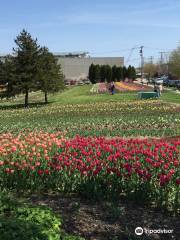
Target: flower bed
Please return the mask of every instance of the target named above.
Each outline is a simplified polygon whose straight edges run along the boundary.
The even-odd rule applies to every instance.
[[[152,88],[148,86],[142,85],[135,83],[120,82],[116,82],[115,85],[116,89],[120,91],[140,91],[144,90],[142,91],[147,90],[145,91],[149,90],[152,90]]]
[[[177,211],[179,204],[180,172],[179,149],[180,143],[178,140],[167,142],[166,140],[128,139],[116,138],[92,137],[86,138],[78,136],[72,139],[62,141],[58,134],[49,135],[40,133],[41,138],[34,137],[31,132],[30,137],[21,137],[14,139],[12,135],[8,136],[5,142],[1,139],[3,146],[0,150],[0,176],[1,188],[20,190],[26,191],[51,190],[70,192],[75,192],[90,197],[119,196],[121,194],[136,200],[152,202],[162,206],[170,207]]]
[[[99,91],[99,93],[103,93],[107,92],[107,88],[106,83],[99,83],[98,93]]]
[[[98,83],[94,84],[90,90],[91,93],[103,93],[107,92],[107,88],[106,83]]]

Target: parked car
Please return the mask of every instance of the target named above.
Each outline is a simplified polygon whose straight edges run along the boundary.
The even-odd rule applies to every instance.
[[[84,85],[84,82],[83,81],[79,81],[78,80],[77,85]]]
[[[176,83],[175,83],[178,90],[180,90],[180,80],[176,80]]]
[[[153,81],[157,84],[163,84],[164,79],[162,78],[157,78]]]
[[[176,87],[176,81],[178,80],[169,80],[168,82],[168,86],[171,87]]]

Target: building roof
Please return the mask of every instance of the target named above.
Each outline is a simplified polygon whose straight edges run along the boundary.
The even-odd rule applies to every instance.
[[[61,57],[72,56],[73,58],[73,56],[77,57],[75,56],[85,56],[90,53],[84,51],[80,51],[78,52],[54,52],[53,54],[56,56],[63,56]]]

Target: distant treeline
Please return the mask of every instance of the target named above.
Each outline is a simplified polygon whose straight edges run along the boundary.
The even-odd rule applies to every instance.
[[[136,77],[136,71],[134,67],[130,65],[127,67],[123,66],[122,68],[121,66],[119,67],[115,66],[115,65],[112,67],[108,65],[97,65],[91,64],[89,68],[89,79],[92,83],[103,82],[108,81],[106,82],[117,81],[124,81],[126,78],[134,80]]]

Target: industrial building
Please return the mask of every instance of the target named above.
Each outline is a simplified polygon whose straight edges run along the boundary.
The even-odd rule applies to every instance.
[[[114,66],[114,65],[119,66],[123,66],[124,64],[124,58],[122,57],[90,57],[88,53],[89,52],[73,52],[71,53],[54,53],[58,60],[58,63],[61,64],[63,73],[65,75],[65,79],[68,80],[77,80],[75,81],[81,80],[89,78],[88,77],[89,68],[91,64],[107,65]]]
[[[62,70],[66,80],[73,80],[77,81],[87,79],[88,77],[89,68],[92,63],[94,64],[116,66],[123,66],[124,64],[124,58],[122,57],[90,57],[88,53],[88,52],[66,52],[64,53],[54,53],[54,55],[57,59],[59,64],[61,64]],[[0,55],[0,59],[3,60],[5,59],[5,55]]]

